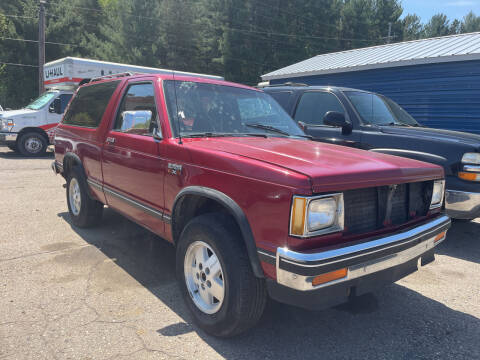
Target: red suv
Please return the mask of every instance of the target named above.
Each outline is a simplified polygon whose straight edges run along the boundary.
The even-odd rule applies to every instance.
[[[296,124],[271,97],[256,89],[203,76],[171,74],[122,76],[96,79],[78,89],[56,131],[54,171],[65,176],[68,208],[74,225],[84,227],[99,224],[105,204],[176,245],[176,271],[185,300],[197,323],[209,333],[223,337],[235,335],[254,325],[261,316],[268,296],[283,302],[307,308],[323,308],[338,304],[401,278],[434,259],[434,247],[445,238],[451,220],[441,213],[444,194],[443,168],[413,160],[311,141]]]

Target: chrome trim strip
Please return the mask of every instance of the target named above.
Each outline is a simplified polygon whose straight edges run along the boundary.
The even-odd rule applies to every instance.
[[[102,191],[103,189],[102,184],[93,180],[88,178],[87,181],[88,184]]]
[[[261,250],[257,249],[257,252],[265,256],[270,257],[274,259],[276,259],[276,256],[272,254],[265,252]]]
[[[464,165],[463,169],[466,171],[471,172],[475,172],[480,173],[480,166],[476,165],[478,166],[472,165]]]
[[[292,260],[292,262],[299,266],[309,266],[311,265],[301,263],[315,262],[364,251],[370,250],[375,251],[375,248],[382,247],[389,244],[396,246],[394,243],[407,239],[414,238],[412,241],[420,237],[435,231],[437,227],[439,227],[447,224],[451,221],[448,216],[441,216],[441,217],[407,231],[365,242],[350,246],[345,246],[337,249],[316,253],[301,253],[290,250],[287,248],[277,248],[277,254],[282,257],[283,262],[284,261]]]
[[[112,189],[105,185],[100,184],[96,181],[89,178],[87,180],[88,184],[98,189],[116,197],[139,209],[144,211],[152,216],[156,217],[163,221],[167,223],[171,223],[171,216],[167,215],[162,212],[148,206],[130,198]]]

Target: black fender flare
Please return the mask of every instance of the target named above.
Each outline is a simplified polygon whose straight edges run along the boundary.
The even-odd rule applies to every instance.
[[[62,168],[63,166],[63,171],[62,176],[67,180],[68,173],[74,165],[75,166],[79,166],[80,170],[82,173],[84,177],[85,181],[87,181],[87,177],[83,164],[80,159],[78,155],[72,152],[68,152],[64,155],[63,159]],[[89,190],[87,193],[90,198],[94,200],[98,200],[93,197],[93,196]],[[88,190],[88,186],[87,184],[87,188]]]
[[[181,190],[176,197],[172,209],[172,231],[174,227],[175,212],[180,200],[187,195],[195,195],[205,197],[216,201],[223,205],[230,213],[236,221],[240,229],[247,251],[248,256],[255,276],[259,278],[264,278],[264,275],[257,252],[257,249],[254,237],[248,220],[245,214],[239,205],[227,195],[217,190],[211,188],[199,186],[188,186]]]

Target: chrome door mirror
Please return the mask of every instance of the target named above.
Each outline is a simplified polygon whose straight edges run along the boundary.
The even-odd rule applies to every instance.
[[[122,122],[121,126],[119,130],[123,132],[142,135],[152,134],[157,126],[156,123],[152,123],[152,111],[148,110],[136,110],[132,111],[123,111],[121,114]]]

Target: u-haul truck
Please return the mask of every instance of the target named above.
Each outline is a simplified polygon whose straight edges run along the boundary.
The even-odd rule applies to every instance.
[[[48,146],[53,140],[54,130],[61,118],[75,90],[80,86],[88,82],[93,78],[128,72],[145,73],[173,73],[172,70],[145,67],[86,59],[67,57],[44,64],[44,86],[46,91],[24,108],[19,110],[0,111],[0,145],[6,145],[11,149],[17,151],[26,156],[34,156],[44,154]],[[184,75],[193,75],[215,79],[224,79],[218,76],[180,72],[175,71],[175,74]]]

